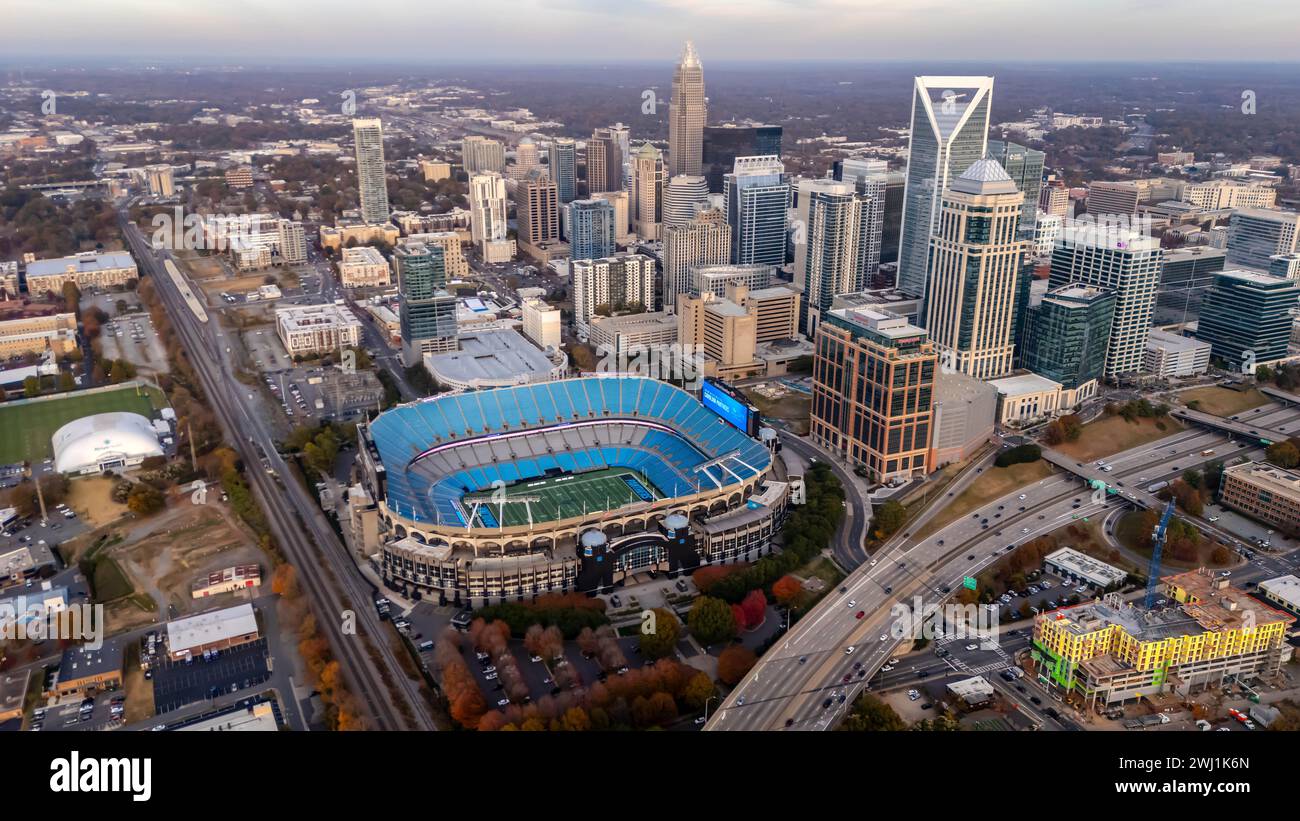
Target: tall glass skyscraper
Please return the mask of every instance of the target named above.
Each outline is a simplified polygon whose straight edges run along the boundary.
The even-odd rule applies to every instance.
[[[724,176],[724,195],[727,220],[732,229],[732,262],[738,264],[762,263],[780,266],[785,263],[787,210],[790,202],[790,181],[778,156],[772,156],[737,157],[734,172]]]
[[[878,181],[865,181],[857,185],[828,179],[812,179],[800,181],[798,214],[803,236],[795,239],[794,282],[804,293],[801,329],[811,339],[824,312],[831,308],[835,296],[863,290],[878,268],[884,185]]]
[[[602,258],[612,256],[615,251],[615,210],[612,204],[606,200],[587,199],[574,201],[568,204],[571,256],[573,260]]]
[[[1014,181],[1018,189],[1024,193],[1024,202],[1018,230],[1020,239],[1033,240],[1045,161],[1045,153],[1018,144],[999,140],[988,140],[988,156],[997,161]]]
[[[1073,390],[1104,375],[1106,354],[1116,300],[1115,294],[1112,290],[1079,284],[1070,284],[1048,292],[1038,304],[1029,310],[1022,362],[1024,366],[1035,373],[1060,383],[1066,390]]]
[[[399,304],[399,314],[404,364],[410,366],[420,362],[424,354],[455,350],[457,334],[456,298],[445,290],[447,279],[444,252],[440,246],[416,241],[405,241],[394,250],[393,259],[397,277]]]
[[[576,198],[576,143],[572,138],[561,138],[552,139],[549,152],[549,174],[556,184],[560,204],[566,204]]]
[[[357,178],[362,216],[366,223],[380,224],[388,222],[390,214],[385,175],[382,126],[378,118],[353,120]]]
[[[942,196],[950,182],[985,155],[994,78],[974,76],[923,76],[915,78],[912,106],[910,147],[899,252],[897,288],[910,296],[923,297],[926,289],[928,248]]]
[[[1300,288],[1294,280],[1243,270],[1221,272],[1204,298],[1195,336],[1212,344],[1212,357],[1222,360],[1226,369],[1253,372],[1253,365],[1267,363],[1286,357],[1293,322],[1291,313],[1300,298]]]
[[[707,117],[707,108],[702,68],[698,55],[692,42],[687,41],[679,66],[675,69],[672,85],[672,95],[669,107],[669,176],[700,174],[703,130]]]
[[[707,179],[709,193],[722,193],[724,175],[732,172],[736,158],[744,156],[781,156],[781,143],[783,131],[782,126],[725,124],[717,126],[706,126],[703,131],[701,174]]]

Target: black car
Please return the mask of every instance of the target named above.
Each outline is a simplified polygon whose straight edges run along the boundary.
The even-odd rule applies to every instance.
[[[1033,704],[1037,705],[1041,705],[1042,701],[1038,696],[1031,696],[1030,700]]]

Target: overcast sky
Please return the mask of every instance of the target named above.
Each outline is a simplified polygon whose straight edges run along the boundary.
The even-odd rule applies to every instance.
[[[864,62],[900,59],[1179,61],[1226,60],[1297,61],[1300,7],[1294,0],[877,0],[341,0],[0,0],[5,55],[14,58],[116,57],[214,62],[515,62],[660,61],[678,54],[684,39],[694,39],[706,68],[711,60],[843,60]]]

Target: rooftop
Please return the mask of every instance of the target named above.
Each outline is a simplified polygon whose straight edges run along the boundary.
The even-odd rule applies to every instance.
[[[1291,609],[1300,611],[1300,578],[1294,575],[1286,575],[1258,583],[1258,589],[1278,598],[1284,604]]]
[[[64,683],[116,671],[122,672],[124,656],[122,638],[107,638],[99,649],[91,649],[86,645],[73,645],[65,649],[61,658],[58,674],[58,682]]]
[[[1211,347],[1210,343],[1194,338],[1152,328],[1149,332],[1147,348],[1151,349],[1171,351],[1190,351],[1200,349],[1207,349]]]
[[[996,388],[1001,395],[1012,396],[1038,392],[1057,390],[1061,388],[1062,384],[1037,374],[1028,373],[990,381]]]
[[[425,359],[426,365],[435,378],[454,383],[521,383],[547,379],[556,366],[543,352],[514,330],[507,329],[464,334],[459,337],[460,351],[428,355]]]
[[[104,271],[125,268],[136,268],[136,263],[128,252],[110,252],[98,253],[90,252],[65,257],[35,261],[27,264],[26,269],[28,277],[53,275],[66,273],[70,269],[76,272]]]
[[[173,654],[243,635],[259,632],[255,613],[251,602],[232,607],[208,612],[167,623],[168,650]]]

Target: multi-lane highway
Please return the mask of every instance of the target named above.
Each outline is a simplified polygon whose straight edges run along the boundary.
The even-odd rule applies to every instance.
[[[1114,495],[1093,496],[1074,475],[1058,474],[1008,494],[919,540],[907,535],[888,544],[796,624],[784,640],[771,648],[741,684],[725,699],[706,726],[706,730],[827,729],[835,725],[865,683],[907,640],[894,635],[891,606],[911,606],[916,595],[926,604],[940,603],[961,585],[964,576],[976,574],[1015,545],[1122,502]],[[1112,470],[1106,474],[1112,481],[1134,482],[1140,476],[1151,482],[1178,476],[1183,470],[1221,456],[1202,457],[1202,451],[1228,452],[1228,439],[1219,433],[1188,430],[1107,458]],[[822,708],[829,697],[832,708]]]
[[[160,298],[201,381],[211,407],[226,430],[227,440],[241,455],[249,481],[278,542],[293,565],[310,600],[317,622],[341,664],[345,680],[362,705],[374,729],[436,729],[418,682],[406,675],[372,607],[373,592],[368,582],[362,579],[317,505],[295,479],[279,455],[269,428],[244,399],[247,389],[236,378],[222,330],[198,321],[169,277],[164,274],[162,260],[170,258],[166,251],[156,254],[135,225],[122,218],[123,232],[139,264],[151,275]],[[355,618],[355,631],[345,630],[344,624]]]

